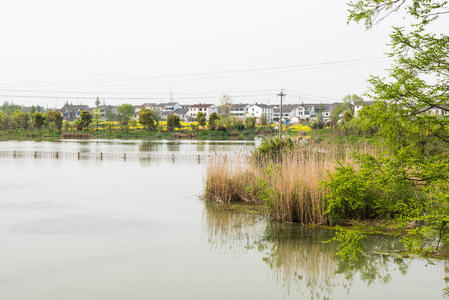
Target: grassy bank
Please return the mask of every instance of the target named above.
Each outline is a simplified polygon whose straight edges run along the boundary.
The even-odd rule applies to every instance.
[[[273,135],[272,131],[249,130],[239,131],[222,131],[200,130],[196,131],[186,130],[167,131],[167,130],[152,131],[140,130],[105,130],[97,131],[93,130],[75,131],[66,131],[36,130],[0,130],[0,139],[5,140],[13,139],[16,140],[39,139],[75,138],[109,139],[197,139],[236,140],[251,140],[258,136],[263,136],[268,137]]]

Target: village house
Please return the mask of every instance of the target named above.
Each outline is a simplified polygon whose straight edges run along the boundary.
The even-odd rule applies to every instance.
[[[61,109],[57,110],[62,113],[63,117],[63,120],[69,121],[70,122],[75,120],[79,118],[81,110],[82,111],[88,111],[90,110],[88,105],[74,105],[66,103]]]
[[[233,104],[230,109],[230,115],[236,117],[238,117],[244,119],[247,113],[247,107],[250,105],[246,104]]]
[[[282,120],[285,121],[290,121],[292,116],[295,115],[295,112],[294,112],[298,106],[299,105],[293,104],[284,104],[282,107]],[[272,120],[277,121],[279,120],[280,116],[280,106],[277,105],[273,107],[273,109]]]
[[[246,112],[246,115],[250,117],[254,117],[260,120],[262,116],[266,116],[267,122],[271,123],[273,118],[273,107],[265,104],[261,104],[255,103],[257,104],[249,105],[245,108]]]
[[[195,119],[197,114],[201,112],[206,116],[207,120],[213,112],[218,113],[218,107],[212,104],[193,104],[195,105],[191,105],[187,106],[188,110],[186,114],[187,117],[190,117]]]

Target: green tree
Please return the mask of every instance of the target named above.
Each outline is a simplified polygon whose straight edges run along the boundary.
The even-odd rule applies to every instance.
[[[99,107],[101,103],[99,98],[97,95],[95,103],[96,107]]]
[[[350,2],[349,21],[363,22],[369,30],[374,24],[393,13],[401,11],[410,18],[411,24],[406,27],[393,27],[390,45],[391,49],[389,54],[394,60],[387,79],[372,75],[370,79],[371,87],[368,95],[375,100],[374,104],[364,109],[362,118],[368,118],[372,125],[378,128],[378,133],[382,138],[383,151],[375,155],[366,155],[358,157],[359,167],[338,169],[329,182],[330,194],[329,202],[365,203],[359,199],[375,199],[375,204],[370,209],[384,208],[386,203],[389,211],[396,212],[402,220],[421,220],[426,228],[404,229],[410,234],[402,239],[404,246],[411,252],[422,254],[428,251],[437,250],[440,246],[440,241],[445,241],[447,248],[449,240],[449,150],[449,118],[431,112],[437,110],[448,111],[449,99],[447,92],[449,84],[449,37],[441,33],[433,32],[431,24],[447,13],[447,1],[421,0],[358,0]],[[337,183],[340,178],[342,182],[356,182],[360,187],[352,191],[363,194],[353,198],[351,193],[339,188]],[[346,185],[348,189],[353,189],[354,185]],[[330,209],[331,214],[339,211]],[[403,199],[399,203],[395,199]],[[357,197],[359,202],[353,202]]]
[[[55,129],[53,130],[61,131],[61,130],[63,123],[63,117],[61,113],[53,110],[54,111],[50,111],[45,114],[46,120],[50,129]]]
[[[3,111],[0,111],[0,130],[5,130],[10,129],[11,123],[10,117]]]
[[[97,108],[92,111],[93,121],[92,119],[92,124],[97,132],[101,124],[101,120],[103,115],[104,115],[103,109],[97,106]]]
[[[354,106],[358,104],[362,104],[363,102],[363,98],[355,94],[351,94],[353,95],[348,95],[343,98],[343,101],[346,106],[346,107],[354,116]]]
[[[41,113],[37,111],[33,113],[31,117],[32,121],[32,126],[37,129],[41,129],[45,123],[45,116]]]
[[[30,117],[28,113],[18,110],[17,110],[11,115],[11,119],[15,129],[25,129],[25,130],[29,128],[29,125]]]
[[[261,119],[260,121],[262,126],[264,127],[268,125],[268,121],[267,116],[266,114],[262,114]]]
[[[196,116],[196,120],[199,124],[200,126],[204,126],[206,123],[206,117],[204,113],[200,112],[198,112]]]
[[[22,106],[21,105],[17,105],[11,102],[4,102],[0,108],[0,110],[4,111],[6,114],[11,115],[16,111],[18,110],[22,110]]]
[[[388,79],[373,76],[370,80],[371,86],[370,97],[376,100],[375,104],[367,108],[366,114],[379,129],[379,133],[385,140],[384,145],[392,162],[398,167],[402,168],[406,177],[419,186],[434,187],[428,191],[438,191],[436,198],[449,200],[449,194],[447,182],[449,178],[449,119],[442,116],[429,114],[432,109],[440,109],[447,112],[449,105],[449,98],[447,94],[449,83],[449,36],[439,33],[432,32],[429,25],[440,17],[442,13],[447,13],[445,2],[429,0],[421,1],[361,0],[350,3],[351,8],[349,20],[358,22],[364,21],[367,28],[371,28],[375,21],[403,8],[403,12],[413,18],[413,24],[407,28],[401,27],[394,27],[391,36],[391,50],[390,55],[394,60]]]
[[[347,105],[344,103],[340,103],[335,105],[333,110],[331,111],[330,118],[330,122],[332,127],[336,127],[340,118],[340,116],[344,111],[348,109]]]
[[[217,121],[221,118],[220,117],[216,112],[213,112],[209,117],[208,126],[209,130],[215,130]]]
[[[175,114],[171,114],[167,119],[167,129],[171,131],[175,129],[180,127],[180,120],[179,116]]]
[[[154,130],[156,127],[156,122],[154,118],[154,115],[152,110],[145,108],[143,108],[139,111],[138,116],[138,122],[143,125],[144,125],[147,130]]]
[[[258,120],[254,117],[249,117],[245,119],[246,123],[246,128],[249,129],[254,129],[256,124],[256,120]]]
[[[82,111],[81,110],[79,119],[77,121],[77,130],[86,130],[92,121],[92,114],[87,111]]]
[[[345,124],[352,120],[353,116],[353,113],[349,110],[348,110],[344,112],[343,117],[342,116],[344,123],[345,121]]]
[[[133,118],[135,111],[134,107],[130,104],[121,104],[117,109],[117,115],[120,126],[127,129],[129,121]]]
[[[225,95],[224,95],[220,101],[220,105],[219,108],[220,114],[224,117],[226,117],[230,116],[230,112],[232,107],[232,100],[229,96]]]

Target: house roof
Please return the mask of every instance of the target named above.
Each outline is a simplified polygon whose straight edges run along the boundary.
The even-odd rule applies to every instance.
[[[248,106],[258,106],[262,108],[271,108],[272,106],[266,104],[256,103],[255,104],[251,104]]]
[[[87,105],[78,105],[66,104],[59,110],[89,110],[89,106]]]
[[[247,106],[249,105],[247,104],[239,103],[241,104],[233,104],[231,108],[232,109],[241,109],[246,107]]]
[[[181,108],[183,109],[178,109],[173,112],[175,114],[181,115],[185,115],[188,111],[188,109],[186,108]]]
[[[194,104],[189,107],[191,108],[207,108],[213,106],[212,104]]]

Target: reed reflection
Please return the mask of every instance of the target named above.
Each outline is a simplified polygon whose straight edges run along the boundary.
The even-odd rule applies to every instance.
[[[330,239],[334,235],[332,230],[299,226],[295,224],[284,224],[269,222],[261,215],[245,212],[246,208],[240,211],[226,209],[207,204],[204,211],[204,219],[209,241],[213,248],[219,251],[224,251],[231,255],[238,255],[243,253],[261,255],[263,262],[268,265],[276,282],[284,287],[289,295],[293,294],[306,295],[311,299],[330,299],[334,290],[339,287],[350,293],[352,282],[359,277],[364,284],[369,285],[376,283],[385,284],[390,281],[392,272],[399,272],[405,276],[408,268],[408,263],[402,259],[380,253],[389,249],[395,249],[398,245],[398,241],[392,238],[375,237],[367,241],[366,246],[369,252],[356,261],[347,261],[339,259],[335,254],[337,250],[335,244],[322,242]]]

